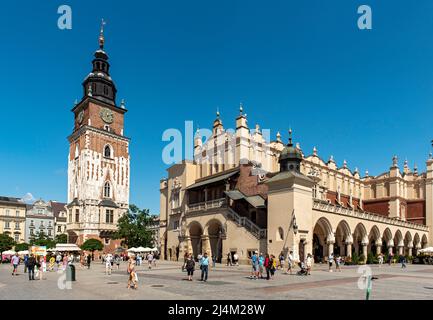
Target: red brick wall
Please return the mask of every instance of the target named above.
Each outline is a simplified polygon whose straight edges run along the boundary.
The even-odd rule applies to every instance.
[[[426,223],[425,219],[426,215],[425,210],[425,201],[423,200],[419,200],[415,201],[407,201],[407,210],[406,214],[407,220],[408,221],[416,223],[424,224]]]
[[[385,216],[389,216],[389,201],[387,200],[380,200],[376,201],[364,201],[363,206],[364,210],[369,212],[374,213]]]
[[[266,199],[267,197],[268,187],[264,184],[258,184],[258,177],[254,175],[251,175],[252,165],[240,165],[240,174],[235,188],[239,190],[247,196],[260,195]]]

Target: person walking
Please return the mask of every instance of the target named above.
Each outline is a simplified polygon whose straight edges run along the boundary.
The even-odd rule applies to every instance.
[[[293,259],[293,251],[290,251],[288,257],[288,268],[286,272],[287,275],[290,271],[290,275],[292,275],[293,263],[294,262]]]
[[[307,271],[307,275],[311,275],[311,271],[313,260],[312,255],[310,254],[308,254],[306,260],[305,264],[306,264]]]
[[[205,252],[200,262],[201,268],[201,281],[202,281],[206,282],[208,278],[208,274],[209,260],[207,253],[208,252]]]
[[[232,259],[231,254],[229,251],[227,254],[227,266],[230,266],[228,265],[232,266],[232,260],[231,257]]]
[[[120,269],[120,265],[121,259],[119,255],[116,255],[115,257],[115,261],[117,268],[118,271]]]
[[[88,254],[86,259],[87,261],[87,266],[89,270],[90,268],[91,262],[91,258],[90,254]]]
[[[277,269],[277,260],[275,256],[274,255],[270,255],[271,263],[271,267],[270,271],[271,275],[271,279],[273,279],[275,274],[275,272]]]
[[[192,256],[192,254],[189,254],[185,262],[185,269],[186,267],[188,277],[188,281],[192,281],[193,274],[195,269],[195,262]]]
[[[259,272],[259,266],[258,255],[258,251],[255,251],[253,255],[251,256],[251,260],[252,270],[250,279],[254,279],[257,280]]]
[[[111,275],[112,267],[111,261],[112,263],[112,258],[111,254],[107,254],[105,257],[105,274],[107,275]]]
[[[39,270],[39,280],[43,280],[44,279],[43,277],[44,273],[46,270],[46,266],[45,257],[41,256],[39,258],[39,262],[38,266]]]
[[[406,263],[406,257],[402,255],[400,257],[401,268],[403,269],[407,268]]]
[[[331,252],[328,258],[329,268],[329,272],[333,272],[332,268],[334,261],[334,254]]]
[[[266,254],[265,258],[264,259],[264,266],[266,270],[266,280],[270,280],[270,272],[272,264],[271,259],[269,255],[270,254]]]
[[[33,254],[32,253],[28,259],[27,264],[27,265],[29,277],[29,281],[31,280],[35,280],[35,272],[34,272],[36,264],[36,260]]]
[[[239,262],[238,264],[239,258],[237,252],[233,255],[233,259],[236,266],[239,266]]]
[[[57,253],[56,257],[57,271],[59,270],[61,266],[62,256],[61,257],[60,253]]]
[[[17,275],[18,275],[17,270],[18,272],[18,266],[20,262],[20,258],[17,252],[11,259],[11,263],[13,267],[12,276]]]
[[[284,270],[285,258],[284,254],[282,251],[279,256],[279,266],[280,270]]]
[[[28,265],[28,260],[29,256],[27,253],[24,257],[24,273],[27,273]]]
[[[379,254],[378,259],[379,267],[381,267],[384,261],[384,259],[382,254]]]
[[[258,272],[260,276],[261,279],[263,279],[263,275],[264,267],[265,258],[261,252],[258,259],[259,263],[258,269],[259,268]]]
[[[134,255],[131,255],[128,261],[128,264],[127,271],[129,275],[128,280],[128,284],[127,288],[129,289],[131,288],[131,284],[133,284],[133,289],[138,289],[137,281],[138,279],[135,268],[136,264],[135,257]]]
[[[393,254],[391,252],[388,257],[388,262],[389,266],[391,266],[393,258]]]
[[[335,260],[336,267],[336,271],[341,272],[341,267],[340,269],[341,261],[341,256],[339,255],[338,254]]]
[[[148,267],[150,271],[152,268],[152,264],[154,257],[152,253],[149,253],[147,257],[148,263]]]

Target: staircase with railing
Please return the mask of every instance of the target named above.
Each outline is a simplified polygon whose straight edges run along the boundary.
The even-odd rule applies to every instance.
[[[267,229],[262,229],[249,219],[241,216],[232,209],[228,205],[226,198],[222,198],[215,200],[193,204],[189,205],[187,209],[187,213],[192,214],[202,212],[206,212],[213,209],[217,209],[222,208],[226,209],[226,217],[235,222],[238,226],[243,227],[247,230],[258,239],[265,239],[267,236]]]
[[[243,227],[249,231],[251,233],[258,239],[263,239],[267,237],[267,231],[266,229],[262,229],[250,220],[248,218],[244,217],[241,216],[229,207],[226,209],[228,209],[227,216],[232,220],[238,225]]]

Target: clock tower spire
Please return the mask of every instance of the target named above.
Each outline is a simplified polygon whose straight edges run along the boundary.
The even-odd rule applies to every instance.
[[[124,105],[116,106],[116,99],[117,89],[110,75],[110,66],[105,48],[104,20],[102,21],[99,39],[99,49],[95,52],[92,71],[85,79],[83,83],[84,94],[81,101],[72,108],[75,118],[75,123],[73,132],[68,138],[70,145],[68,161],[68,220],[67,229],[69,242],[81,244],[88,239],[93,238],[100,239],[109,251],[120,245],[119,241],[112,239],[112,235],[117,229],[117,220],[126,213],[129,207],[130,162],[129,149],[130,139],[124,136],[124,117],[127,111]]]

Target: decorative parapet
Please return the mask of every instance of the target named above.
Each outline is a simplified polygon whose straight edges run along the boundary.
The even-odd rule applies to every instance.
[[[429,230],[428,226],[423,225],[391,218],[365,211],[361,211],[354,208],[347,208],[331,204],[329,202],[316,199],[313,199],[313,209],[318,210],[323,212],[327,212],[344,216],[352,217],[360,219],[382,223],[397,226],[414,229],[421,231],[428,232]]]

